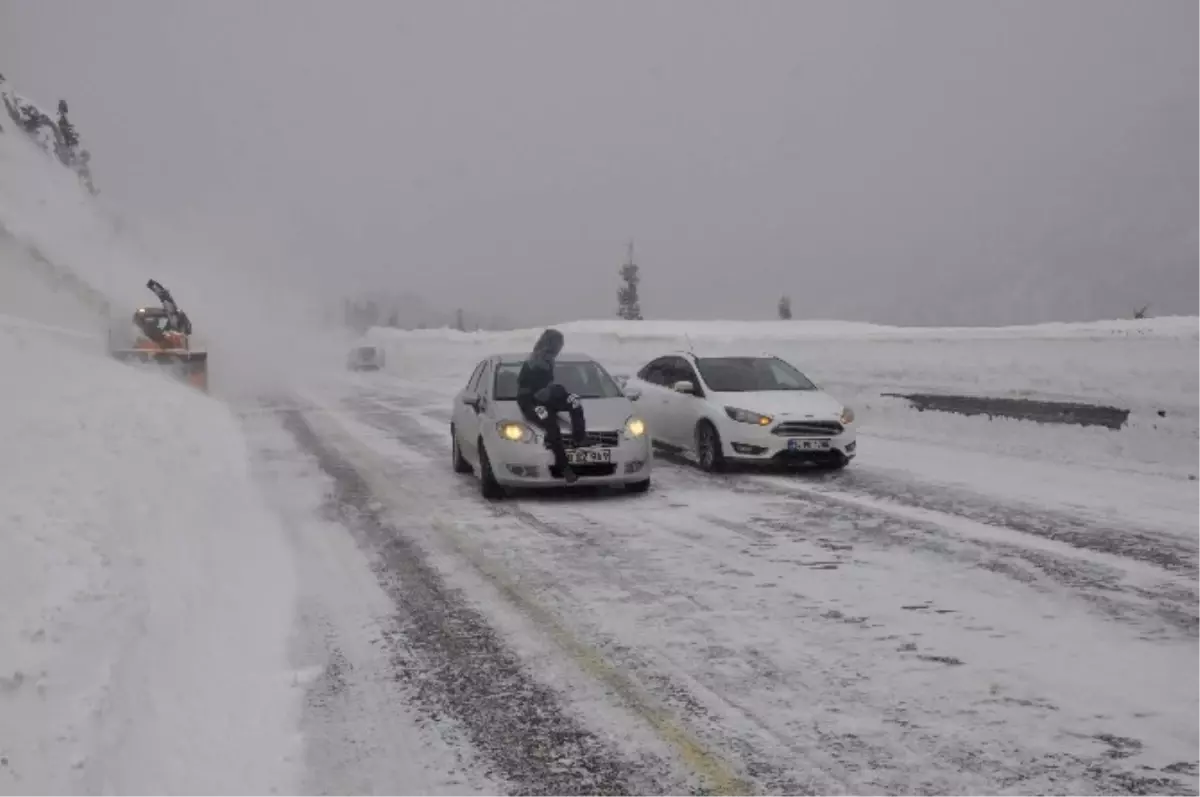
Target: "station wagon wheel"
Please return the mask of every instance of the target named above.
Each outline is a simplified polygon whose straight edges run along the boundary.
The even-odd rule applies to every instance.
[[[725,459],[720,440],[719,434],[715,428],[708,420],[699,422],[696,431],[696,448],[697,458],[700,468],[706,472],[712,473],[724,470],[725,464]]]
[[[452,458],[453,468],[455,473],[469,473],[473,470],[470,465],[463,456],[458,442],[456,429],[453,423],[451,424],[452,448]]]

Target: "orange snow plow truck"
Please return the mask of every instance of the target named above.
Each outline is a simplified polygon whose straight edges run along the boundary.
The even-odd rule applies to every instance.
[[[166,367],[179,378],[204,392],[208,393],[208,352],[191,348],[192,325],[187,315],[179,309],[169,291],[152,278],[146,285],[160,301],[162,307],[141,307],[133,314],[133,322],[137,335],[131,348],[112,348],[111,353],[116,359],[126,362],[152,363]]]

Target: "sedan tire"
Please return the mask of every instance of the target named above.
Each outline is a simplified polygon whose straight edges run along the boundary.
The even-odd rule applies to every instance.
[[[453,468],[455,473],[463,474],[472,472],[472,468],[463,456],[458,441],[455,426],[451,423],[452,449],[452,458]]]
[[[649,489],[651,485],[651,480],[648,478],[641,481],[628,483],[624,486],[627,492],[638,494],[646,493]]]
[[[504,488],[498,482],[495,477],[490,459],[487,454],[483,439],[478,440],[480,489],[482,497],[488,500],[497,500],[503,498],[505,494]]]
[[[719,434],[714,425],[706,420],[702,420],[697,426],[695,436],[695,447],[699,467],[707,473],[719,473],[725,470],[726,462]]]

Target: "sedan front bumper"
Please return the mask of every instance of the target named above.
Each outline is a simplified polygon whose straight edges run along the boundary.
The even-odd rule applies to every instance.
[[[488,442],[488,454],[496,481],[504,487],[533,488],[551,488],[568,486],[555,467],[553,453],[541,442],[525,443],[511,442],[497,437]],[[621,436],[616,446],[590,446],[577,449],[598,454],[590,459],[601,459],[604,455],[598,452],[607,451],[607,461],[592,461],[571,466],[579,477],[577,484],[618,486],[645,481],[650,478],[652,459],[648,436],[631,439]],[[569,454],[573,449],[568,445]]]

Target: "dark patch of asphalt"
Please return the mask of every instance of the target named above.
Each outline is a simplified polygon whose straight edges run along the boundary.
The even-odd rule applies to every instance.
[[[400,632],[392,643],[396,677],[411,687],[421,710],[431,719],[449,715],[464,729],[475,747],[513,787],[513,794],[628,794],[640,791],[663,792],[644,771],[638,771],[564,710],[551,690],[533,678],[516,654],[505,645],[484,617],[459,592],[448,587],[418,546],[382,516],[361,474],[315,433],[298,410],[284,410],[283,424],[335,483],[327,508],[375,558],[374,570],[381,586],[394,602]]]
[[[1195,564],[1185,556],[1183,562],[1166,559],[1152,548],[1165,542],[1159,538],[1138,541],[1147,547],[1128,547],[1118,542],[1122,532],[1115,529],[1091,529],[1117,544],[1112,547],[1082,537],[1086,522],[1050,511],[1042,515],[1031,507],[1027,512],[1015,507],[989,505],[984,498],[953,490],[954,497],[930,498],[932,509],[986,522],[999,523],[1012,530],[1059,540],[1078,547],[1106,552],[1159,565],[1168,571],[1194,571]],[[1098,794],[1150,794],[1167,792],[1196,795],[1196,789],[1179,781],[1176,775],[1193,773],[1196,762],[1180,762],[1158,771],[1135,772],[1110,769],[1104,762],[1118,757],[1108,754],[1089,765],[1086,760],[1063,754],[1050,754],[1009,775],[1013,784],[1062,768],[1071,769],[1082,765]],[[388,409],[372,402],[350,404],[362,419],[403,438],[405,443],[433,456],[445,454],[442,438],[396,409]],[[845,471],[815,477],[818,481],[832,483],[921,507],[925,499],[913,484],[911,491],[880,475]],[[722,476],[695,472],[676,456],[667,454],[667,460],[710,484],[714,482],[736,492],[768,494],[779,498],[799,498],[823,505],[828,500],[818,493],[809,494],[771,485],[769,480],[739,480],[736,473]],[[1090,592],[1101,588],[1072,569],[1080,567],[1080,563],[1070,563],[1068,575],[1058,572],[1064,565],[1055,561],[1050,574],[1066,585]],[[1196,614],[1188,612],[1170,622],[1194,636],[1196,632]],[[951,667],[963,664],[953,657],[930,656],[929,661]],[[1081,533],[1079,538],[1061,533],[1060,523]],[[540,525],[531,515],[522,520]],[[1024,551],[1040,560],[1037,551]]]

